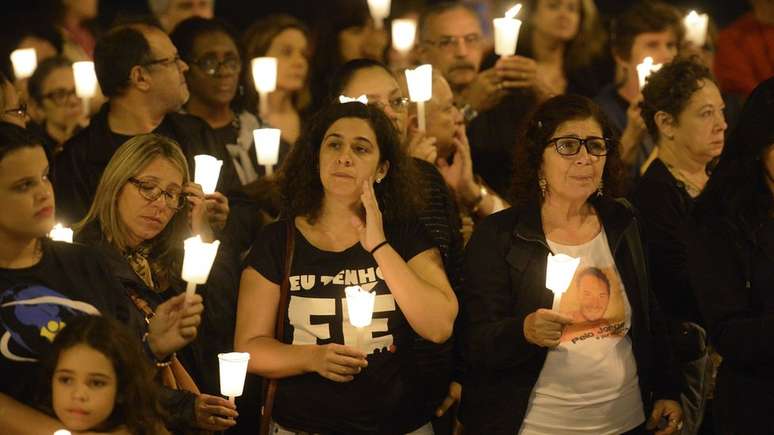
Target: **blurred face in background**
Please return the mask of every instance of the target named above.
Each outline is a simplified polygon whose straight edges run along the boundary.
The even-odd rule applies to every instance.
[[[561,41],[567,43],[576,37],[578,33],[581,19],[581,0],[538,0],[536,9],[530,17],[531,23],[536,33],[542,35],[543,37]]]
[[[45,117],[45,123],[55,125],[60,128],[67,129],[74,127],[78,122],[82,113],[82,104],[75,92],[75,88],[73,72],[70,67],[61,67],[53,70],[43,81],[41,87],[42,100],[37,103]]]
[[[237,91],[239,78],[242,66],[240,56],[236,44],[230,36],[220,31],[199,35],[194,41],[190,68],[186,74],[188,86],[192,96],[210,106],[219,106],[228,105],[234,98]]]
[[[435,146],[438,148],[438,157],[445,158],[452,154],[455,150],[454,140],[459,129],[464,127],[462,114],[453,103],[453,94],[448,84],[444,78],[436,76],[433,81],[433,93],[432,98],[427,106],[427,135],[436,138]]]
[[[342,91],[343,95],[354,98],[366,94],[369,105],[375,105],[383,110],[398,131],[401,138],[406,138],[408,115],[408,102],[405,98],[396,80],[390,73],[379,67],[362,68],[354,73],[350,80]]]
[[[162,13],[157,17],[161,23],[163,28],[167,33],[171,33],[177,24],[186,19],[195,16],[210,19],[214,17],[214,0],[168,0],[168,7],[166,11]]]
[[[87,20],[95,18],[98,13],[98,0],[62,0],[62,5],[64,6],[68,13],[82,20]]]
[[[382,60],[388,41],[387,35],[383,29],[376,29],[372,20],[370,18],[365,25],[348,27],[339,32],[338,39],[340,56],[343,63],[356,59],[365,58],[380,61]]]
[[[301,90],[306,82],[309,68],[309,51],[307,38],[301,30],[294,28],[287,28],[278,34],[271,42],[265,56],[277,58],[277,88],[285,91],[292,92]]]
[[[470,13],[467,9],[460,7],[430,17],[426,20],[425,27],[420,44],[420,58],[423,63],[431,63],[435,69],[439,69],[453,89],[463,88],[475,80],[483,58],[483,37],[481,27],[477,17]]]

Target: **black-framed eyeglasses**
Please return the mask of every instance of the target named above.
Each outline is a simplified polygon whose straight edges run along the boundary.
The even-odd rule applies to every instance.
[[[397,98],[390,99],[387,104],[396,112],[402,112],[406,110],[410,102],[409,98],[405,97],[395,97]],[[386,109],[386,105],[383,101],[373,100],[369,99],[369,104],[374,106],[382,110]]]
[[[196,66],[206,74],[212,76],[216,75],[220,71],[222,70],[235,73],[239,71],[242,65],[241,60],[237,57],[228,57],[222,60],[219,60],[214,57],[205,57],[200,59],[191,61],[190,63]]]
[[[26,118],[28,112],[26,103],[21,103],[18,107],[4,110],[2,114],[9,116],[14,116],[20,118]]]
[[[62,106],[66,105],[70,98],[77,98],[76,90],[74,88],[66,89],[60,88],[44,94],[42,96],[43,99],[48,99],[52,101],[55,105]]]
[[[424,43],[435,46],[443,50],[451,50],[456,47],[459,42],[464,42],[466,46],[478,46],[481,42],[483,38],[481,34],[475,33],[458,36],[444,36],[436,40],[425,40]]]
[[[153,60],[146,62],[140,65],[146,67],[156,65],[167,66],[173,64],[177,66],[182,60],[178,52],[174,56],[160,59]]]
[[[553,144],[557,152],[563,156],[573,156],[579,153],[582,145],[586,148],[587,153],[594,156],[603,156],[607,155],[613,144],[612,140],[608,138],[596,137],[588,137],[584,139],[570,136],[551,138],[548,144]]]
[[[177,211],[183,208],[186,202],[186,196],[183,192],[177,191],[172,191],[164,190],[154,182],[140,180],[133,177],[128,180],[128,181],[137,187],[141,196],[150,202],[157,200],[163,193],[164,197],[165,203],[169,208]]]

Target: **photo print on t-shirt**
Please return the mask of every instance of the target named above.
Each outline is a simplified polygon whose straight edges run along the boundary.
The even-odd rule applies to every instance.
[[[568,288],[561,298],[559,305],[559,311],[573,318],[573,323],[565,326],[560,341],[568,345],[581,343],[587,340],[598,340],[608,338],[619,338],[625,336],[628,331],[625,320],[626,316],[623,294],[623,288],[618,275],[613,267],[606,267],[584,266],[582,261]]]

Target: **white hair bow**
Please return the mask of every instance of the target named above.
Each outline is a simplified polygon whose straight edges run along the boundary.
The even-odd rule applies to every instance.
[[[367,96],[363,94],[355,98],[349,97],[344,95],[340,95],[339,98],[339,102],[343,104],[345,103],[354,102],[358,102],[362,104],[367,105],[368,104],[368,100]]]

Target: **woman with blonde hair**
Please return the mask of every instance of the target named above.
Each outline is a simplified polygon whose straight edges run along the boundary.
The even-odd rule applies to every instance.
[[[147,134],[133,137],[119,148],[109,162],[98,185],[94,201],[86,217],[75,226],[77,240],[98,248],[109,263],[113,273],[122,283],[137,309],[149,317],[158,304],[183,292],[186,286],[180,275],[183,256],[183,239],[192,233],[199,235],[205,243],[215,239],[203,193],[200,186],[191,182],[185,157],[176,142],[163,136]],[[198,339],[180,353],[179,360],[191,375],[192,382],[178,386],[195,394],[192,413],[181,412],[179,424],[207,430],[223,430],[234,425],[234,405],[219,397],[199,393],[199,385],[202,391],[218,392],[216,353],[230,350],[229,346],[217,347],[222,343],[230,343],[236,299],[236,261],[231,258],[228,243],[223,243],[220,248],[207,283],[197,289],[209,309],[203,317]]]

